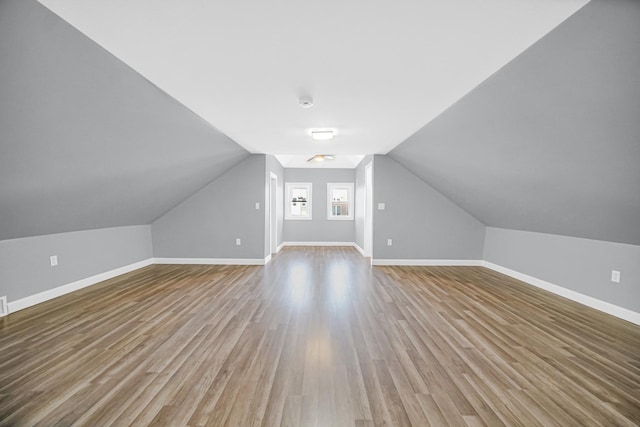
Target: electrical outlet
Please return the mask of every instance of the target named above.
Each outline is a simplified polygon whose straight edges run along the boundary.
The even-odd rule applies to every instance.
[[[385,210],[385,203],[378,203],[378,210]]]
[[[236,245],[239,246],[241,245],[241,240],[240,238],[236,238]]]
[[[611,281],[615,283],[620,283],[621,278],[621,274],[620,271],[612,270],[611,273]]]
[[[387,246],[392,246],[393,242],[392,243],[392,239],[387,239]]]
[[[58,265],[58,260],[57,255],[52,255],[54,256],[50,256],[50,263],[51,267],[54,267]]]
[[[257,202],[255,204],[255,209],[258,210],[260,209],[260,204],[261,203]]]
[[[2,317],[8,315],[8,309],[7,298],[6,296],[2,296],[1,298],[0,296],[0,317]]]

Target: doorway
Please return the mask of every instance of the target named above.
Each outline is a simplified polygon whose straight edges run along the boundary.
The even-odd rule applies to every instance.
[[[270,214],[270,254],[276,254],[278,245],[277,240],[278,240],[277,235],[277,175],[271,172],[270,175],[270,184],[269,188],[270,196],[269,210]]]
[[[365,210],[364,233],[364,253],[365,257],[373,257],[373,199],[372,166],[372,162],[371,162],[365,166]]]

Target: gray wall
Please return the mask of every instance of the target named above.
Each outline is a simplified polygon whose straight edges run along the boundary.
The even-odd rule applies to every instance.
[[[245,150],[34,0],[1,0],[0,5],[0,240],[56,233],[130,225],[148,224],[247,156]]]
[[[524,231],[512,230],[488,227],[485,244],[484,255],[486,261],[535,277],[591,297],[640,313],[640,246]],[[621,271],[621,283],[617,284],[610,281],[612,269]]]
[[[287,168],[284,170],[285,182],[309,182],[313,183],[312,194],[312,220],[284,220],[284,231],[283,238],[285,242],[354,242],[355,234],[354,220],[327,220],[327,183],[336,182],[334,183],[348,182],[355,183],[355,169],[333,169],[327,168],[309,169]]]
[[[364,235],[365,217],[366,209],[365,205],[366,193],[366,182],[365,169],[368,164],[373,162],[373,155],[366,155],[358,165],[355,171],[356,176],[355,191],[356,195],[355,208],[355,242],[360,248],[364,250]]]
[[[72,232],[0,241],[0,296],[6,295],[10,302],[101,273],[151,258],[152,254],[150,225],[141,225]],[[51,268],[49,257],[57,254],[59,265]]]
[[[266,166],[265,155],[257,154],[248,157],[239,164],[185,200],[152,224],[154,257],[181,258],[220,258],[243,259],[263,259],[265,247],[265,172]],[[241,246],[236,246],[235,238],[240,238],[242,242]],[[260,210],[255,209],[255,202],[260,202]]]
[[[640,74],[640,0],[593,0],[395,149],[388,154],[488,226],[540,232],[640,245]]]
[[[275,156],[271,155],[266,155],[265,188],[265,253],[265,257],[270,254],[270,236],[269,232],[270,222],[270,214],[268,210],[270,199],[270,174],[273,173],[277,176],[277,200],[276,204],[277,226],[277,242],[279,246],[283,242],[284,200],[283,202],[284,186],[284,169]]]
[[[388,156],[376,155],[374,159],[374,218],[373,259],[447,259],[482,260],[485,229],[483,224],[405,168]],[[386,209],[382,211],[376,208],[379,202],[386,203]],[[387,246],[387,238],[393,239],[393,246]]]

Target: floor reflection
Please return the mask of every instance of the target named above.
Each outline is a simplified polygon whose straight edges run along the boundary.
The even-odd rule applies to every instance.
[[[311,285],[310,281],[311,273],[309,263],[308,263],[301,260],[292,262],[288,268],[286,284],[288,284],[289,298],[288,303],[295,308],[305,308],[307,305],[307,292]]]
[[[341,307],[345,306],[348,302],[350,291],[350,286],[353,272],[348,263],[341,260],[339,261],[331,261],[328,267],[327,283],[328,285],[329,297],[334,305]]]

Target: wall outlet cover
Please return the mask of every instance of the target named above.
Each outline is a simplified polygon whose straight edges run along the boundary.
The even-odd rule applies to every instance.
[[[393,242],[392,239],[387,239],[387,246],[392,246]]]
[[[615,283],[620,283],[621,278],[621,274],[620,271],[612,270],[611,275],[611,281]]]
[[[236,238],[236,245],[239,246],[241,245],[241,240],[240,238]]]
[[[58,265],[58,260],[57,255],[52,255],[54,256],[50,256],[50,265],[53,267]]]
[[[378,203],[378,210],[385,210],[385,203]]]

